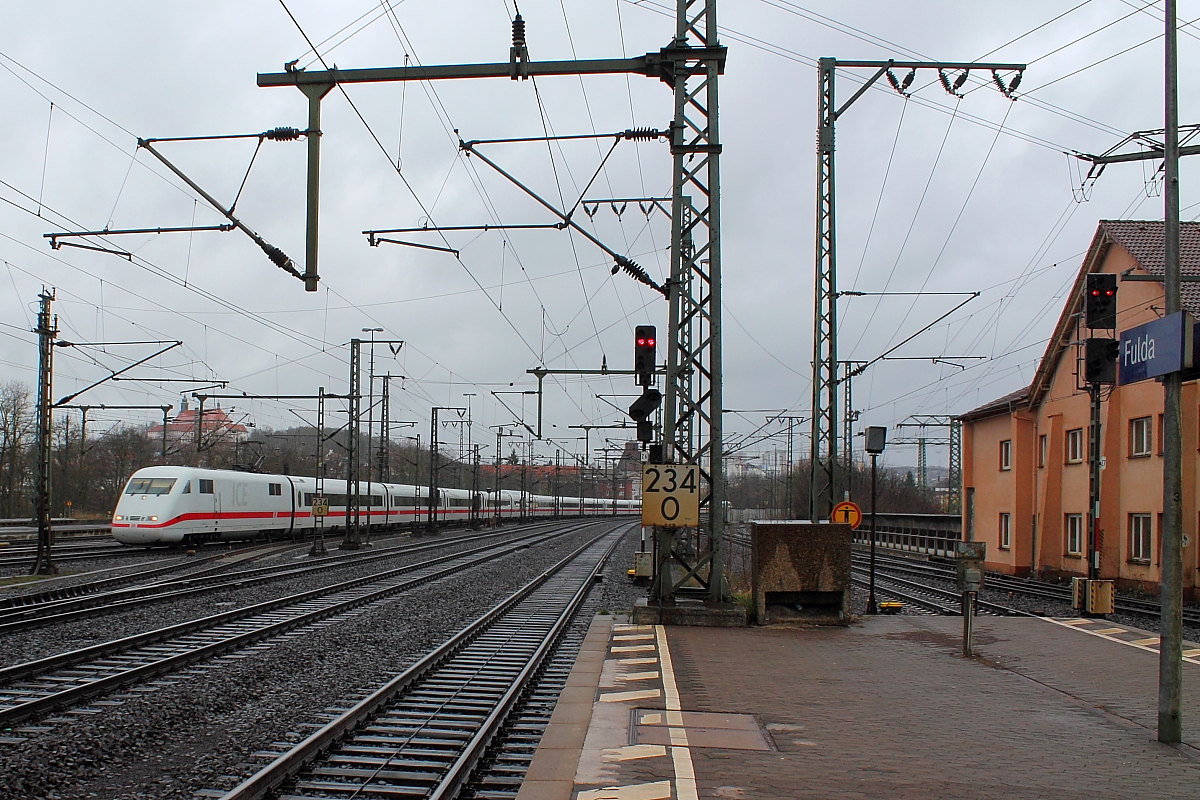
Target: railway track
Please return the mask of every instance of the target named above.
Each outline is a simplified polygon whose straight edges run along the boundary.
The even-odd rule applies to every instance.
[[[119,687],[143,681],[194,662],[243,648],[255,643],[327,619],[491,560],[605,523],[587,522],[442,556],[371,575],[57,655],[0,669],[0,726],[9,725],[66,707],[76,706]]]
[[[622,523],[597,536],[475,622],[351,708],[346,709],[300,743],[274,755],[274,761],[224,795],[224,800],[250,800],[268,796],[290,799],[330,797],[385,798],[411,797],[452,798],[466,785],[489,746],[536,677],[628,523]]]
[[[145,556],[148,551],[144,549],[130,548],[124,545],[114,543],[110,545],[82,544],[56,544],[51,549],[51,560],[59,563],[110,558],[124,558],[132,556]],[[0,553],[0,569],[16,568],[21,569],[32,567],[36,554],[36,548],[22,547],[18,548],[6,547]]]
[[[904,572],[904,569],[896,569],[889,563],[882,563],[877,554],[876,565],[876,593],[885,585],[889,594],[940,614],[960,615],[961,592],[926,582],[909,580],[890,573],[894,571]],[[1003,616],[1030,616],[1027,612],[976,598],[977,612]],[[869,563],[866,557],[852,554],[852,573],[859,575],[859,584],[864,585],[868,576]],[[936,580],[955,580],[951,571],[943,575],[925,575]],[[940,601],[948,601],[954,605],[948,605]],[[907,593],[908,597],[901,597],[901,593]]]
[[[1037,580],[989,573],[986,579],[985,590],[1004,592],[1071,604],[1071,591],[1069,587],[1058,586]],[[912,575],[938,578],[953,582],[955,570],[952,566],[877,553],[877,569],[886,564],[887,569]],[[1154,601],[1118,596],[1114,606],[1116,611],[1144,616],[1157,620],[1160,616],[1160,604]],[[1192,608],[1183,608],[1183,621],[1186,625],[1200,627],[1200,610]]]
[[[9,608],[0,607],[0,634],[61,623],[146,605],[205,594],[242,589],[247,587],[326,571],[339,567],[370,563],[438,549],[465,541],[482,541],[502,536],[511,536],[516,528],[489,534],[457,536],[414,546],[409,539],[400,545],[341,555],[332,555],[309,561],[301,566],[269,566],[230,571],[230,564],[218,564],[173,580],[81,594],[65,598],[50,598]],[[284,546],[273,545],[262,548],[276,551],[293,549],[295,545]]]

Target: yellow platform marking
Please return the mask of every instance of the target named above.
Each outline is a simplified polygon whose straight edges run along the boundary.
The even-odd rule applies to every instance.
[[[653,632],[653,626],[645,625],[623,624],[613,624],[612,629],[615,633],[636,632]]]
[[[641,665],[658,664],[658,657],[642,657],[640,658],[625,658],[617,660],[617,664],[624,666]]]
[[[656,712],[641,714],[638,724],[649,725],[660,725],[663,721],[663,714]]]
[[[661,674],[657,671],[648,671],[644,672],[629,673],[622,675],[618,674],[615,680],[622,681],[634,681],[658,679]]]
[[[645,690],[602,693],[599,698],[600,702],[623,702],[658,698],[663,695],[660,689],[649,689]]]
[[[643,745],[634,745],[604,750],[603,760],[607,761],[623,761],[666,756],[666,747],[662,745]]]
[[[654,633],[635,633],[631,634],[617,635],[611,638],[615,641],[654,640]]]
[[[1122,639],[1108,634],[1115,633],[1133,633],[1123,628],[1112,628],[1100,630],[1090,630],[1078,627],[1079,623],[1072,620],[1060,620],[1048,617],[1038,617],[1044,621],[1070,629],[1074,629],[1086,634],[1159,655],[1159,647],[1152,647],[1135,641]],[[1182,660],[1189,663],[1200,665],[1200,647],[1183,651]]]
[[[672,797],[670,781],[656,781],[658,782],[618,787],[609,787],[601,789],[585,791],[578,794],[578,800],[668,800]]]
[[[1133,640],[1133,644],[1142,645],[1159,645],[1160,641],[1160,637],[1155,637]]]
[[[1060,624],[1071,626],[1080,625],[1094,624],[1095,620],[1080,618],[1079,619],[1061,620]]]
[[[642,644],[638,645],[615,646],[611,647],[611,651],[615,653],[653,651],[656,647],[652,644]]]
[[[671,755],[676,778],[675,785],[677,800],[699,800],[694,769],[687,738],[687,734],[683,724],[679,694],[673,671],[673,664],[667,640],[665,626],[658,625],[656,630],[662,674],[663,688],[666,710],[666,721],[670,727]]]

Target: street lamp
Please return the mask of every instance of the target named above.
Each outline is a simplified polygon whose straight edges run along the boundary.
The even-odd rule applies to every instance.
[[[878,456],[885,450],[887,428],[883,426],[872,426],[867,428],[865,449],[871,456],[871,523],[869,581],[869,593],[867,605],[867,614],[876,614],[878,610],[875,592],[876,557],[876,490],[877,462]]]

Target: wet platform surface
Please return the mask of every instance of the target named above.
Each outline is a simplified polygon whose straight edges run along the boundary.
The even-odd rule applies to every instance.
[[[519,796],[519,800],[678,800],[720,798],[1194,798],[1200,786],[1200,647],[1185,647],[1184,745],[1169,746],[1156,742],[1158,657],[1156,633],[1108,622],[1027,618],[977,618],[975,658],[961,656],[961,618],[899,616],[871,618],[847,628],[700,628],[627,625],[611,617],[597,617]]]

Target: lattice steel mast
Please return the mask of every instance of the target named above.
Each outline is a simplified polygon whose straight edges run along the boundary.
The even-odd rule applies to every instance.
[[[818,102],[816,204],[812,410],[810,460],[811,477],[809,510],[812,520],[827,519],[834,503],[841,499],[838,451],[838,387],[836,247],[834,157],[836,120],[884,74],[897,93],[905,94],[918,68],[936,68],[945,91],[957,97],[971,69],[990,71],[992,80],[1004,95],[1011,99],[1020,81],[1020,73],[1007,84],[998,72],[1025,70],[1025,64],[885,61],[840,61],[830,56],[818,60]],[[876,69],[875,73],[839,109],[834,106],[835,75],[838,67]],[[892,68],[907,69],[910,73],[902,80],[897,80]],[[962,71],[953,81],[946,74],[946,70]]]

